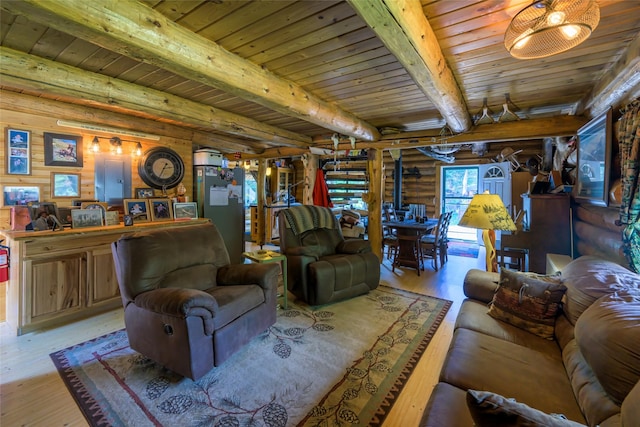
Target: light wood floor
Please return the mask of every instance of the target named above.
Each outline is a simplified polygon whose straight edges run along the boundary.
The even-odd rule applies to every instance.
[[[13,336],[6,323],[0,323],[0,412],[0,426],[87,426],[86,421],[59,376],[49,357],[50,353],[124,327],[122,310],[118,309],[86,320],[49,330],[27,334],[19,337]],[[484,268],[483,248],[482,247],[478,259],[450,256],[447,264],[437,273],[431,270],[428,263],[426,270],[418,277],[414,269],[398,269],[392,273],[389,261],[385,260],[381,266],[382,279],[392,286],[454,301],[453,305],[425,352],[384,424],[388,427],[402,426],[406,427],[417,426],[432,389],[436,383],[452,334],[455,318],[463,298],[462,281],[465,273],[471,268]]]

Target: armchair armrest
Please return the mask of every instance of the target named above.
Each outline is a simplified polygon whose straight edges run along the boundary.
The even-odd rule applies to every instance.
[[[257,264],[233,264],[224,266],[219,269],[217,275],[217,284],[221,286],[228,285],[240,285],[257,284],[266,291],[277,288],[279,270],[279,266],[274,263],[259,263]]]
[[[213,318],[218,307],[217,301],[209,294],[203,291],[194,289],[172,288],[159,288],[154,290],[142,293],[136,296],[133,303],[137,306],[144,309],[158,313],[176,316],[182,316],[186,317],[192,315],[199,316],[205,318]]]
[[[478,269],[470,269],[465,276],[463,284],[463,290],[465,295],[470,298],[479,300],[486,303],[491,302],[495,293],[499,286],[499,281],[500,277],[499,273],[489,272]]]
[[[343,241],[339,243],[336,249],[337,253],[350,254],[364,253],[371,252],[371,246],[369,241],[362,239],[349,239]]]

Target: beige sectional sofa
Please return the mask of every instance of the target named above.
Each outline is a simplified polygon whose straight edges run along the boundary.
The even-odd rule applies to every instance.
[[[614,263],[589,256],[584,256],[570,262],[562,269],[559,281],[563,290],[561,307],[552,324],[552,339],[546,339],[488,314],[490,304],[497,292],[501,278],[500,274],[474,270],[467,272],[464,284],[465,300],[458,315],[452,341],[437,384],[425,410],[421,425],[434,427],[479,426],[525,425],[556,426],[583,425],[607,427],[617,426],[640,427],[640,276]],[[519,291],[525,295],[529,287]]]

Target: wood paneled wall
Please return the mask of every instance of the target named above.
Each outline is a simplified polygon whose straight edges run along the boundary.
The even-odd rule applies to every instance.
[[[16,185],[36,186],[40,188],[40,201],[55,202],[60,206],[70,206],[73,198],[53,198],[51,188],[51,172],[81,173],[81,199],[95,199],[94,158],[91,148],[92,139],[95,135],[107,137],[118,136],[123,139],[134,140],[138,139],[127,135],[119,135],[115,133],[92,132],[58,126],[57,121],[66,117],[49,117],[21,112],[3,110],[0,118],[2,149],[0,149],[0,187]],[[83,144],[83,167],[70,167],[44,166],[44,140],[42,135],[46,132],[58,133],[81,136]],[[31,131],[31,175],[7,175],[7,128]],[[155,146],[162,145],[174,149],[184,160],[186,167],[183,182],[187,190],[187,194],[191,194],[193,185],[192,154],[192,141],[161,136],[159,141],[140,139],[143,148],[143,152]],[[137,187],[147,187],[140,178],[137,171],[138,165],[138,158],[134,158],[132,162],[132,192]],[[10,207],[2,206],[0,210],[0,229],[10,229]],[[101,140],[102,151],[106,151],[109,144],[107,140]],[[88,107],[87,115],[92,116]],[[123,146],[132,143],[124,142]],[[156,195],[160,195],[160,191],[156,191]],[[4,199],[0,203],[4,205]]]
[[[440,167],[450,165],[427,156],[415,149],[407,149],[402,151],[402,167],[406,171],[415,167],[419,170],[421,177],[403,177],[402,190],[402,200],[404,204],[425,204],[427,208],[427,214],[430,218],[435,216],[439,201]],[[544,144],[543,139],[538,140],[516,141],[497,143],[490,143],[488,151],[481,157],[464,148],[454,154],[456,161],[450,166],[461,166],[475,164],[491,163],[504,149],[509,147],[516,151],[522,150],[517,156],[518,161],[523,164],[530,158],[544,155]],[[393,203],[393,190],[394,184],[393,180],[395,164],[388,150],[385,150],[383,159],[385,172],[384,195],[384,203]]]

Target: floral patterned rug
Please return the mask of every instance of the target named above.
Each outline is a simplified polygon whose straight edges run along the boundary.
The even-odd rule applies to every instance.
[[[289,310],[279,310],[277,323],[242,349],[223,364],[195,382],[172,373],[129,348],[125,330],[120,330],[51,354],[51,358],[91,426],[283,426],[381,425],[450,306],[451,302],[381,285],[369,294],[322,307],[309,307],[298,302],[289,304]]]

